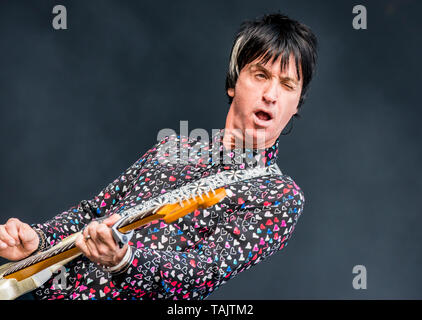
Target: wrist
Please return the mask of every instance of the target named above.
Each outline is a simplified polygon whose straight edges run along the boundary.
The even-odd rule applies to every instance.
[[[38,245],[36,249],[32,254],[44,251],[47,247],[47,243],[45,234],[44,233],[41,229],[36,228],[35,226],[31,226],[37,235],[38,239]]]
[[[125,272],[129,267],[133,259],[133,251],[131,246],[128,246],[125,254],[119,263],[114,266],[110,267],[103,267],[105,271],[106,271],[112,274],[119,274]]]

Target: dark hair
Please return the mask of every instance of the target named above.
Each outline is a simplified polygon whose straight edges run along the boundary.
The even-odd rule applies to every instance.
[[[243,22],[235,38],[231,52],[230,59],[229,68],[226,79],[226,95],[229,88],[234,88],[240,72],[244,66],[258,58],[265,64],[273,57],[272,63],[281,55],[281,68],[283,69],[288,65],[290,54],[294,55],[298,79],[300,79],[300,68],[302,72],[303,82],[301,96],[299,101],[298,108],[304,103],[309,85],[315,71],[317,56],[317,39],[309,27],[282,14],[277,13],[265,15],[252,21],[247,21]],[[233,101],[229,95],[229,105]]]

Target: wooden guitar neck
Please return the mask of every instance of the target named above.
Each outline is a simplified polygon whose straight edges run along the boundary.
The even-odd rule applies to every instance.
[[[167,223],[171,223],[184,216],[198,209],[204,209],[212,206],[219,202],[226,196],[225,188],[221,188],[214,191],[185,200],[176,203],[163,205],[159,208],[152,208],[148,211],[143,213],[138,216],[122,217],[125,219],[118,230],[123,233],[136,229],[154,220],[162,219]],[[62,240],[60,243],[45,251],[17,262],[8,264],[7,270],[2,273],[3,278],[8,279],[15,279],[19,281],[26,279],[34,275],[51,266],[66,260],[75,258],[82,253],[75,245],[75,241],[81,232],[77,232]]]

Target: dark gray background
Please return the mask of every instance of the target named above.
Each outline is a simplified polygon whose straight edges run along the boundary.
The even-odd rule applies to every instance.
[[[286,249],[252,269],[240,274],[212,295],[209,299],[422,299],[422,248],[420,195],[422,182],[420,109],[421,3],[415,1],[155,1],[0,1],[0,91],[1,123],[0,195],[2,224],[10,217],[17,217],[29,223],[45,221],[81,200],[94,196],[156,142],[158,130],[170,127],[179,132],[179,120],[189,120],[189,130],[196,128],[223,128],[228,105],[224,91],[224,83],[230,49],[234,35],[243,20],[278,10],[310,26],[318,37],[320,45],[318,70],[302,112],[303,119],[296,121],[291,135],[280,138],[279,167],[295,179],[305,192],[307,206]],[[65,5],[68,12],[68,30],[57,31],[52,28],[52,7],[57,4]],[[365,5],[368,12],[368,30],[352,29],[352,7],[357,4]],[[364,265],[367,269],[367,290],[355,290],[352,286],[354,265]]]

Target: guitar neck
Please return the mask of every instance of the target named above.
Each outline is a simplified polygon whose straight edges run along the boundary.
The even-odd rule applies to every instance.
[[[150,222],[158,219],[162,219],[167,223],[171,223],[189,213],[194,211],[199,208],[207,208],[221,201],[226,195],[226,191],[223,187],[214,191],[213,194],[199,195],[193,198],[181,201],[179,203],[167,204],[159,206],[155,206],[132,215],[125,216],[118,231],[124,233],[138,228]],[[80,254],[80,250],[75,245],[75,241],[82,231],[80,231],[62,240],[60,243],[45,251],[17,262],[10,264],[2,276],[7,279],[13,278],[19,281],[27,278],[53,265],[77,256]]]
[[[75,244],[76,239],[81,233],[81,231],[69,236],[56,245],[45,251],[8,265],[8,269],[4,273],[2,277],[8,279],[13,278],[19,281],[29,277],[50,266],[70,258],[79,255],[80,251]],[[122,223],[122,227],[118,229],[121,232],[125,233],[131,230],[135,229],[152,221],[161,218],[163,214],[153,214],[153,209],[135,216],[127,217]]]

